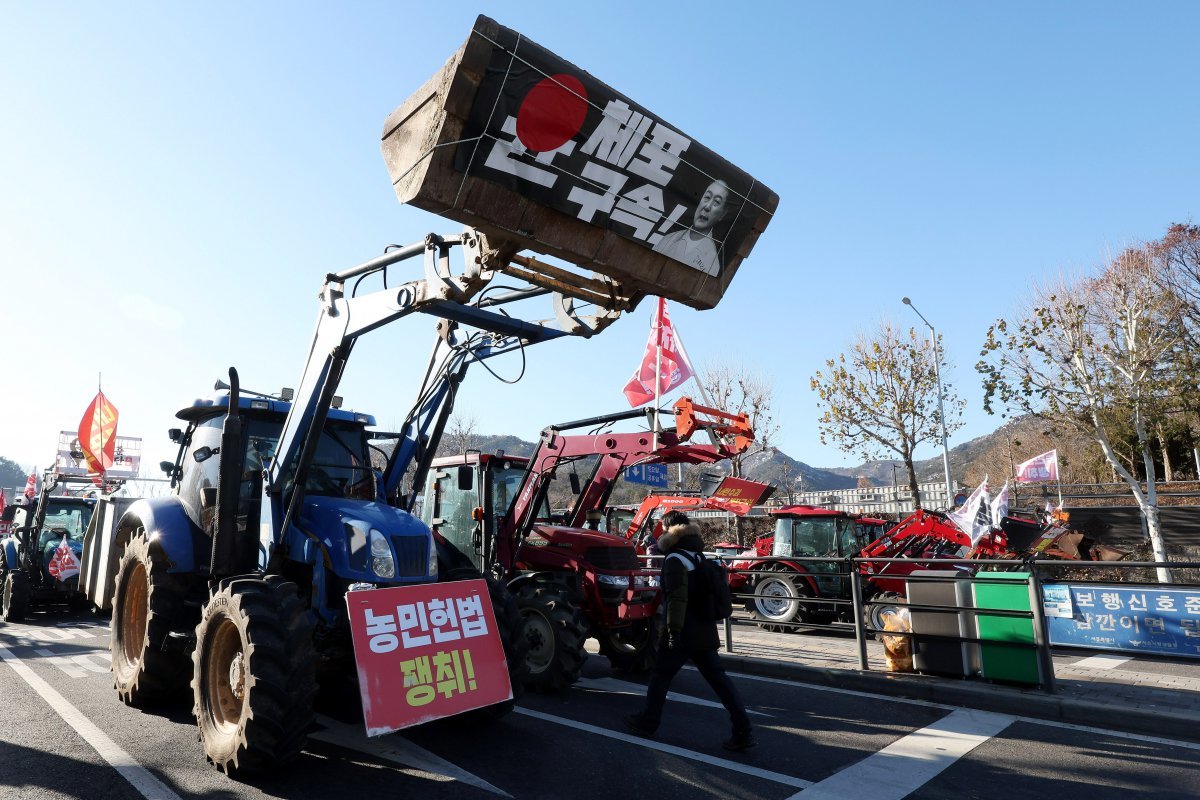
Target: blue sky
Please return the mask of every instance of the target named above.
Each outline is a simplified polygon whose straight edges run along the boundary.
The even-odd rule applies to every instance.
[[[0,1],[0,264],[6,301],[0,329],[9,367],[0,397],[0,454],[28,466],[49,464],[60,429],[75,428],[99,381],[121,413],[119,434],[142,437],[148,464],[174,456],[165,434],[176,412],[236,365],[246,386],[268,390],[297,383],[310,340],[322,275],[368,260],[389,244],[417,242],[427,231],[456,232],[460,225],[396,203],[378,148],[383,120],[464,41],[478,12],[488,14],[584,68],[769,185],[781,198],[777,215],[717,309],[701,312],[673,305],[673,318],[695,364],[741,364],[774,384],[779,448],[814,467],[850,465],[860,460],[818,442],[812,373],[881,321],[921,325],[899,299],[906,294],[945,337],[949,381],[969,407],[952,445],[992,431],[1001,421],[983,414],[975,364],[988,324],[1014,311],[1037,277],[1091,268],[1114,248],[1161,235],[1169,223],[1200,218],[1200,107],[1194,96],[1196,3],[602,3],[587,13],[582,3],[29,3]],[[546,424],[622,409],[621,389],[641,356],[653,303],[647,302],[592,341],[550,343],[529,351],[523,380],[504,386],[479,369],[467,380],[458,408],[483,433],[511,433],[531,440]],[[403,419],[433,341],[433,321],[420,316],[383,329],[356,349],[341,394],[389,428]],[[491,362],[497,372],[515,378],[521,364],[507,358]]]

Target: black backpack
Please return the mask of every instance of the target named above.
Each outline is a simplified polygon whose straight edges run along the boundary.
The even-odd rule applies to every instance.
[[[732,596],[728,581],[728,571],[723,565],[705,558],[703,554],[677,551],[682,556],[692,562],[695,568],[691,574],[698,578],[697,585],[699,589],[699,616],[714,621],[721,621],[731,617],[733,610]]]

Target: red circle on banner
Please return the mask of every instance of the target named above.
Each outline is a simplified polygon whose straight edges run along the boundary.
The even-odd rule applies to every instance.
[[[542,80],[527,93],[517,113],[516,128],[518,138],[525,147],[536,152],[546,152],[556,150],[580,132],[588,110],[586,89],[576,77],[566,74],[558,74]]]

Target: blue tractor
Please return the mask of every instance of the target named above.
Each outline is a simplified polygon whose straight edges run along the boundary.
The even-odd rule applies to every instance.
[[[89,478],[60,475],[48,470],[43,476],[41,493],[32,502],[14,507],[9,535],[0,540],[0,619],[6,622],[23,621],[29,605],[39,603],[66,603],[75,610],[86,606],[86,597],[78,591],[78,564],[85,532],[96,506],[94,487]],[[77,568],[60,570],[55,554],[65,540]],[[74,494],[61,494],[70,489],[75,483]]]
[[[391,251],[359,267],[327,276],[314,340],[297,391],[271,396],[241,390],[235,369],[214,396],[197,401],[177,413],[187,426],[170,432],[179,449],[174,462],[163,462],[175,494],[132,502],[84,554],[84,574],[99,573],[88,563],[113,565],[109,579],[87,587],[94,601],[110,596],[112,673],[117,694],[129,705],[145,705],[190,688],[201,741],[208,759],[225,772],[270,768],[299,754],[307,738],[319,674],[350,678],[354,664],[345,595],[355,589],[484,577],[470,560],[411,513],[453,403],[455,391],[469,363],[560,336],[592,332],[620,314],[604,312],[593,325],[560,301],[559,327],[532,323],[487,308],[551,292],[540,288],[472,299],[492,279],[495,255],[481,235],[469,229],[456,237],[428,236],[423,243]],[[438,339],[418,400],[398,434],[372,434],[372,417],[339,409],[335,392],[357,337],[417,311],[439,316]],[[523,685],[527,645],[517,605],[505,586],[489,576],[489,588],[515,692]],[[387,266],[424,254],[426,278],[388,288]],[[462,275],[450,275],[448,253],[461,246],[465,264]],[[384,289],[359,294],[360,282],[371,275],[383,277]],[[512,702],[484,712],[503,713]],[[459,326],[479,329],[465,336]]]

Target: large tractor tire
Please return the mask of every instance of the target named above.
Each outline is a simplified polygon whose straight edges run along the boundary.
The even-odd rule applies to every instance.
[[[174,620],[184,607],[185,584],[182,578],[168,573],[165,555],[152,548],[144,531],[140,531],[131,538],[122,555],[116,574],[110,635],[111,669],[115,688],[122,701],[129,705],[141,707],[176,697],[183,697],[190,675],[186,658],[181,655],[163,651],[162,646]]]
[[[771,632],[793,633],[798,631],[796,624],[811,621],[811,616],[801,601],[812,596],[797,574],[784,567],[778,567],[758,576],[754,588],[754,594],[749,603],[751,614],[760,627]]]
[[[524,622],[516,598],[503,581],[490,576],[485,577],[473,567],[452,570],[441,578],[446,581],[485,579],[500,638],[503,643],[513,696],[511,700],[480,709],[467,715],[473,719],[482,718],[486,720],[499,719],[512,711],[516,703],[524,693],[529,671],[527,662],[529,645],[524,633]]]
[[[314,717],[313,705],[317,691],[313,630],[295,584],[277,576],[224,579],[212,590],[196,629],[197,644],[193,656],[193,709],[206,758],[225,773],[262,771],[287,762],[301,753]]]
[[[893,592],[881,592],[871,599],[877,602],[888,603],[884,605],[867,604],[864,610],[864,623],[867,629],[866,634],[870,637],[877,637],[879,633],[884,630],[884,615],[892,612],[907,602],[906,596]]]
[[[5,622],[20,622],[24,620],[30,592],[28,576],[24,570],[8,568],[3,556],[0,556],[0,618]]]
[[[599,631],[596,636],[599,646],[600,653],[608,659],[613,670],[634,673],[646,672],[654,666],[661,646],[664,623],[661,614],[655,614],[648,619],[636,621],[630,625],[625,627]]]
[[[503,643],[513,696],[511,700],[481,709],[476,713],[490,719],[498,719],[509,713],[523,694],[529,678],[528,654],[529,644],[524,631],[524,621],[516,598],[503,581],[490,576],[486,579],[499,634]]]
[[[585,628],[580,609],[569,601],[566,589],[550,584],[533,582],[521,586],[517,592],[517,600],[528,645],[527,661],[529,672],[526,686],[534,690],[545,692],[558,690],[574,684],[579,678],[586,655],[584,648]]]

